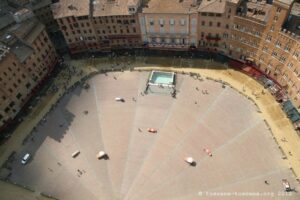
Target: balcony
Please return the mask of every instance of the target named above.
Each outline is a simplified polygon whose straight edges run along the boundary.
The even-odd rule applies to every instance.
[[[220,36],[206,36],[206,40],[211,41],[219,42],[217,41],[221,40]]]
[[[183,44],[169,43],[171,44],[163,43],[149,43],[146,45],[150,48],[166,49],[188,49],[189,47],[189,45],[187,44]]]
[[[188,37],[189,34],[187,33],[178,33],[164,32],[165,33],[157,32],[150,32],[148,33],[149,37],[180,37],[180,38],[184,37]]]

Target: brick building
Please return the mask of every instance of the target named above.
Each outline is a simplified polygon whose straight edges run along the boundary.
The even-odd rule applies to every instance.
[[[282,28],[284,23],[287,19],[290,12],[291,12],[292,2],[291,0],[276,0],[271,4],[267,4],[266,1],[254,2],[244,2],[239,6],[237,14],[234,18],[234,22],[231,34],[230,43],[230,50],[229,55],[233,58],[242,61],[250,61],[256,64],[258,68],[275,80],[287,90],[289,95],[296,105],[300,106],[300,84],[299,80],[300,76],[300,64],[299,60],[300,48],[300,37]]]
[[[1,100],[0,109],[0,128],[7,122],[13,119],[31,96],[34,90],[53,69],[57,61],[57,57],[56,52],[50,40],[43,24],[42,24],[30,14],[30,11],[26,9],[22,9],[14,14],[14,17],[18,16],[18,23],[1,30],[0,35],[0,88],[0,96]]]
[[[93,1],[85,0],[78,2],[75,6],[71,0],[61,0],[61,1],[52,5],[53,14],[65,38],[71,53],[75,53],[87,51],[93,52],[96,51],[114,48],[127,48],[138,47],[141,45],[140,30],[137,16],[137,12],[140,6],[140,0],[97,0]]]

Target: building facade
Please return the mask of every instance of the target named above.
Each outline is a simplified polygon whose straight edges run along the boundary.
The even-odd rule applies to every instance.
[[[40,85],[43,80],[53,69],[57,61],[57,57],[56,52],[49,38],[44,25],[40,23],[36,18],[27,16],[33,16],[28,9],[23,9],[13,14],[18,17],[18,22],[16,24],[0,31],[0,88],[1,101],[0,106],[0,127],[1,127],[16,116],[23,106],[32,95],[35,89]]]
[[[175,3],[174,1],[162,1],[154,0],[149,2],[147,6],[143,8],[141,13],[139,13],[139,19],[141,30],[141,35],[144,45],[150,48],[157,49],[183,49],[187,50],[191,46],[196,46],[198,36],[197,32],[198,20],[197,9],[199,5],[199,1],[189,0]]]
[[[284,23],[287,19],[292,7],[292,1],[286,0],[274,0],[271,6],[264,1],[254,3],[250,1],[240,5],[237,15],[234,18],[234,22],[231,34],[230,43],[230,51],[229,55],[233,58],[242,61],[250,61],[256,64],[257,67],[266,74],[275,80],[288,91],[288,93],[292,101],[298,106],[300,105],[300,84],[299,80],[300,76],[300,64],[299,60],[300,46],[300,37],[289,31],[282,28]]]
[[[203,1],[198,9],[198,18],[199,24],[198,39],[199,37],[198,44],[198,48],[208,51],[215,51],[220,52],[224,54],[229,54],[229,40],[231,33],[231,29],[232,31],[234,17],[236,16],[237,8],[242,1],[237,0],[227,1],[215,1],[211,2],[210,0]]]
[[[73,1],[67,0],[63,0],[52,5],[53,14],[65,38],[71,53],[77,53],[87,51],[93,52],[101,50],[102,51],[109,50],[113,48],[127,48],[140,47],[141,43],[140,30],[137,16],[137,11],[139,10],[141,1],[139,0],[118,0],[96,1],[91,1],[85,0],[75,5],[72,4]]]

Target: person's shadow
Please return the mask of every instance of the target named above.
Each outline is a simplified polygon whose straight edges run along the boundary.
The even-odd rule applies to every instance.
[[[191,163],[190,164],[191,166],[196,167],[197,163],[194,161]]]

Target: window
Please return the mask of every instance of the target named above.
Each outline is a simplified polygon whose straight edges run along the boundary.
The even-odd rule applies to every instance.
[[[284,50],[288,52],[290,52],[290,50],[291,50],[289,46],[285,46]]]
[[[281,46],[281,44],[278,40],[276,43],[276,47],[280,48]]]
[[[160,27],[164,27],[164,20],[163,19],[159,19],[159,21]]]
[[[151,18],[149,21],[150,26],[153,26],[154,24],[154,20]]]
[[[298,58],[299,56],[300,55],[296,52],[294,52],[293,56],[294,58]]]
[[[262,50],[265,52],[268,52],[268,49],[265,45]]]
[[[30,83],[27,83],[26,86],[27,90],[31,85]]]
[[[10,110],[9,106],[8,108],[7,106],[4,111],[6,113],[8,113]]]
[[[229,29],[229,25],[227,23],[226,25],[226,29]]]
[[[273,57],[276,57],[277,56],[277,52],[273,51],[272,54]]]
[[[221,23],[219,21],[217,24],[217,27],[220,27],[221,25]]]
[[[185,19],[181,19],[180,22],[181,26],[184,26],[185,24]]]
[[[214,24],[211,22],[209,22],[209,26],[212,26]]]
[[[293,66],[293,63],[289,63],[286,65],[290,68],[293,68],[294,64]]]
[[[201,22],[202,26],[205,26],[205,21],[203,21]]]
[[[11,107],[12,108],[15,104],[16,103],[12,101],[9,105],[9,107]]]
[[[267,35],[266,40],[266,41],[270,42],[272,39],[273,38],[269,35]]]
[[[282,56],[278,59],[282,62],[285,62],[286,60],[287,59],[283,56]]]
[[[276,22],[278,20],[278,16],[276,16],[272,19]]]
[[[170,19],[170,25],[174,25],[175,24],[175,20],[174,19]]]

